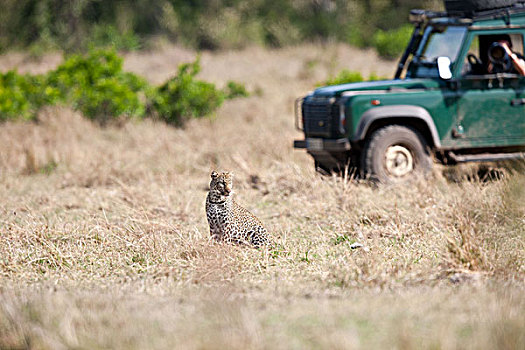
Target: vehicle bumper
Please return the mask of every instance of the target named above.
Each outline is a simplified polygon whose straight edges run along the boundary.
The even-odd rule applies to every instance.
[[[349,140],[345,138],[337,139],[306,138],[305,140],[294,140],[294,148],[303,149],[307,149],[310,153],[323,152],[344,152],[350,150],[350,144]]]

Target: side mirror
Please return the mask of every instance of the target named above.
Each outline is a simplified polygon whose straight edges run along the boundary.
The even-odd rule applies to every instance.
[[[437,58],[437,62],[439,75],[441,79],[446,80],[448,80],[452,78],[452,73],[450,67],[451,63],[450,58],[443,56]]]

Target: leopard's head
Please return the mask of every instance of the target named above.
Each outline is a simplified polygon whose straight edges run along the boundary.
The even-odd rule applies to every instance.
[[[231,195],[232,191],[232,184],[233,174],[226,172],[219,173],[215,171],[211,172],[210,192],[217,200],[224,201],[227,197]]]

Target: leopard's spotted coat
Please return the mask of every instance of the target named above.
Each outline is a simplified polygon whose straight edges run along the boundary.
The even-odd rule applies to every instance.
[[[269,234],[259,219],[247,210],[236,203],[232,197],[232,175],[227,172],[220,174],[214,171],[211,175],[210,190],[207,197],[206,204],[206,209],[207,217],[210,228],[210,233],[211,237],[219,241],[242,244],[245,243],[258,247],[270,244]]]

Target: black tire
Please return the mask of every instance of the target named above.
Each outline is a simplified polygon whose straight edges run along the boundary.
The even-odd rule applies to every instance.
[[[429,150],[428,144],[424,137],[416,130],[410,127],[398,125],[389,125],[381,128],[373,132],[366,141],[363,149],[362,158],[362,167],[365,176],[375,181],[382,183],[399,183],[413,178],[418,174],[425,174],[431,171],[433,163]]]
[[[518,3],[518,0],[444,0],[445,7],[447,12],[453,14],[459,14],[463,13],[467,15],[474,13],[472,12],[481,11],[502,8],[514,5],[514,4]]]
[[[331,175],[332,171],[332,169],[317,161],[314,161],[315,171],[323,175]]]

